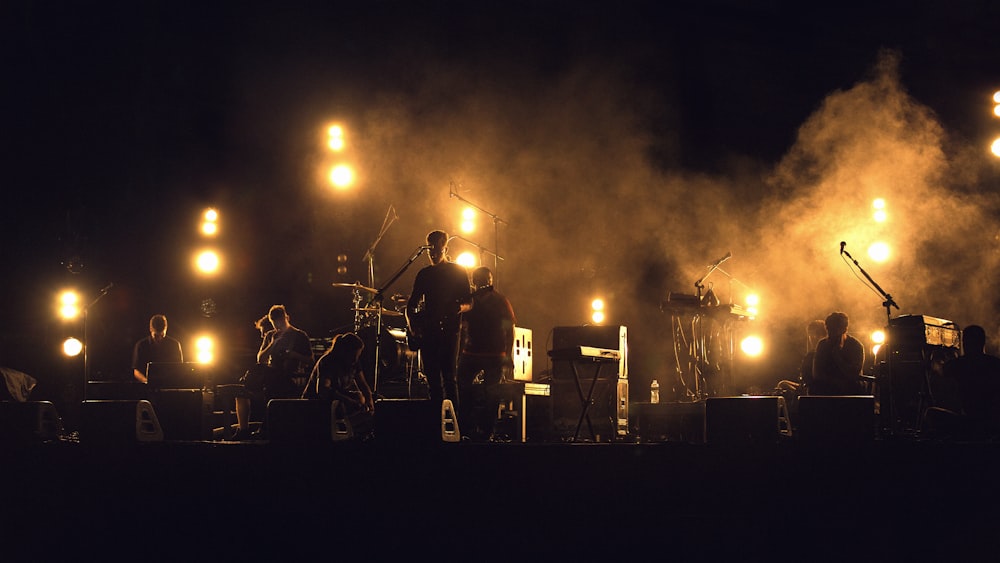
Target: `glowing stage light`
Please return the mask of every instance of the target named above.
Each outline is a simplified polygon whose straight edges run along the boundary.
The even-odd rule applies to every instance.
[[[60,294],[59,299],[59,311],[60,317],[66,320],[71,320],[80,316],[81,312],[79,295],[75,291],[67,290]]]
[[[213,275],[219,272],[221,265],[221,260],[217,252],[213,250],[203,250],[196,255],[194,261],[194,266],[197,272],[206,275]]]
[[[336,152],[342,151],[345,147],[344,132],[343,128],[339,125],[331,125],[328,130],[328,142],[327,144],[330,149]]]
[[[868,249],[868,253],[869,257],[878,262],[884,262],[888,260],[890,256],[890,249],[888,244],[883,242],[877,242],[870,245]]]
[[[995,104],[993,112],[995,116],[1000,117],[1000,91],[996,91],[993,95],[992,99]]]
[[[204,211],[202,217],[202,222],[200,228],[203,235],[211,237],[218,234],[219,228],[218,222],[219,216],[217,210],[210,208]]]
[[[204,335],[197,338],[195,342],[195,356],[196,362],[204,364],[211,363],[214,361],[214,339],[210,336]]]
[[[885,332],[882,330],[876,330],[871,333],[870,338],[872,342],[877,344],[881,344],[885,342],[886,338]]]
[[[999,137],[993,141],[991,145],[991,152],[996,156],[1000,157],[1000,137]]]
[[[764,347],[763,340],[758,336],[751,335],[753,336],[748,336],[742,339],[740,343],[740,350],[746,355],[752,357],[758,357],[763,353]]]
[[[75,357],[81,353],[83,349],[83,343],[78,339],[74,337],[70,337],[63,341],[62,348],[63,352],[66,356]]]
[[[591,319],[593,323],[600,324],[604,322],[606,318],[605,309],[605,301],[601,298],[594,298],[591,302]]]
[[[329,176],[329,180],[333,186],[339,189],[344,189],[350,186],[354,179],[354,173],[350,166],[343,164],[338,164],[331,169]]]
[[[462,210],[461,231],[465,233],[473,233],[476,229],[476,213],[474,209],[468,207]]]
[[[472,268],[476,266],[478,262],[478,260],[475,254],[471,252],[466,251],[459,254],[455,261],[457,263],[462,266],[466,268]]]

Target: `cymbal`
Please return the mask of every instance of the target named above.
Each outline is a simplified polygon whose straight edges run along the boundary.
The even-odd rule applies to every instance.
[[[355,289],[362,290],[372,293],[377,293],[378,291],[377,289],[371,288],[361,285],[358,283],[333,283],[330,285],[337,287],[347,287]]]
[[[383,309],[381,312],[383,316],[403,316],[403,313],[392,310]],[[379,308],[352,308],[351,310],[355,311],[364,312],[370,312],[375,313],[379,312]]]

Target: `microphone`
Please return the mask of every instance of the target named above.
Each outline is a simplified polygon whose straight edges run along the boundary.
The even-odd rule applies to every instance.
[[[731,251],[726,253],[727,254],[710,265],[710,268],[714,268],[720,265],[727,260],[732,257],[732,255]]]
[[[842,241],[840,243],[840,254],[843,255],[845,251],[846,242]]]
[[[114,286],[114,285],[113,281],[106,286],[100,290],[100,293],[105,294],[111,290]]]

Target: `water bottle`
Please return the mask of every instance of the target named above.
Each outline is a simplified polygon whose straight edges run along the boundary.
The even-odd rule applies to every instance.
[[[650,402],[655,404],[659,403],[659,385],[656,379],[653,379],[650,386]]]

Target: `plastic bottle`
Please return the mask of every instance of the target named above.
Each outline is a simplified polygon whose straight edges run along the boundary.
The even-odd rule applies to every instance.
[[[659,403],[659,385],[656,379],[653,379],[650,386],[650,402],[654,404]]]

